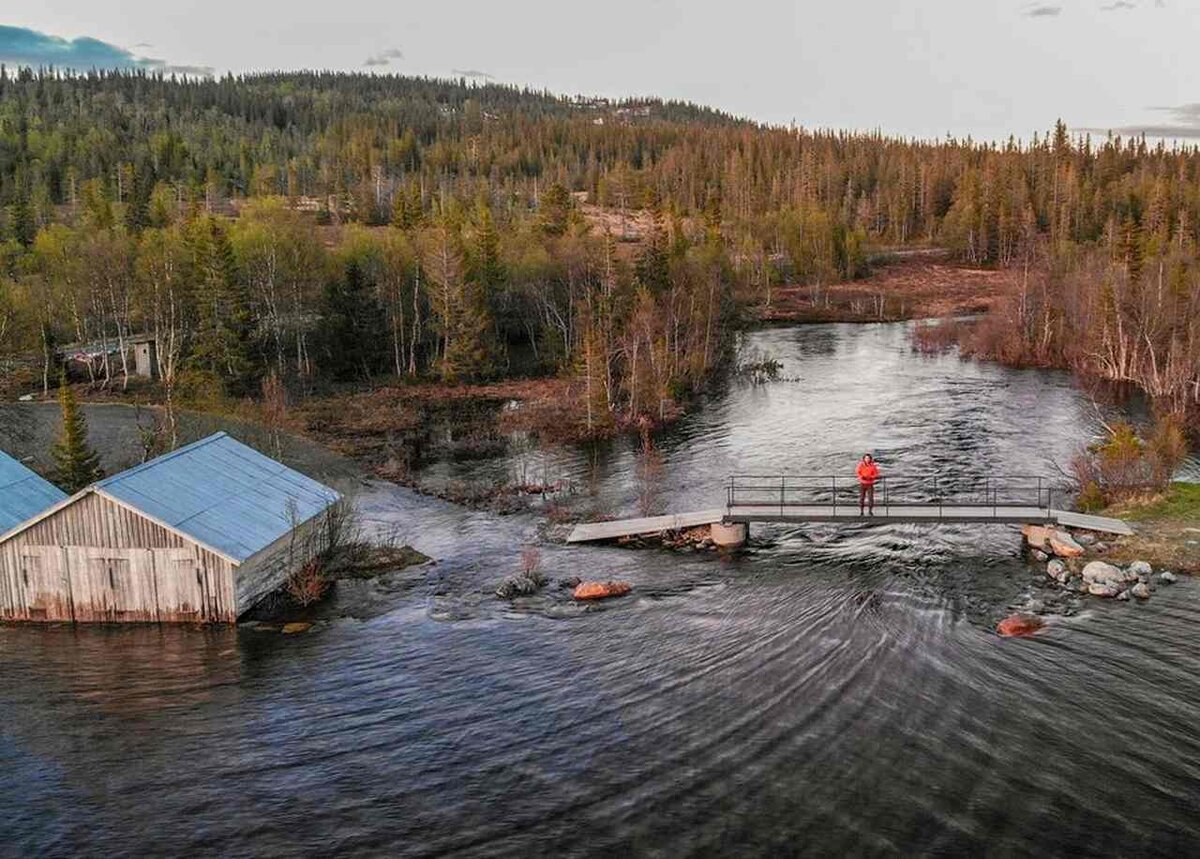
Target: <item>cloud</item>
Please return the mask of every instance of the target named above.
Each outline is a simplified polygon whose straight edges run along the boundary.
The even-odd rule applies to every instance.
[[[1149,108],[1153,111],[1168,115],[1165,122],[1132,125],[1111,129],[1115,132],[1127,137],[1136,137],[1144,135],[1151,138],[1180,139],[1200,139],[1200,102],[1174,106],[1158,106]],[[1094,133],[1107,133],[1108,129],[1084,129]]]
[[[213,69],[207,66],[175,65],[164,60],[137,56],[130,50],[90,37],[67,39],[25,28],[0,25],[0,62],[24,66],[52,66],[56,68],[83,71],[95,69],[142,69],[195,76],[208,76],[213,74]]]
[[[484,71],[472,69],[452,69],[451,74],[458,77],[469,78],[480,80],[493,80],[494,76]]]
[[[403,59],[404,54],[400,49],[394,48],[386,49],[375,54],[368,56],[364,62],[365,67],[389,66],[393,60]]]
[[[1052,17],[1056,17],[1060,15],[1063,7],[1055,5],[1038,4],[1026,8],[1023,14],[1027,17],[1035,18]]]
[[[1114,0],[1114,2],[1104,4],[1099,7],[1101,11],[1106,12],[1124,10],[1128,10],[1136,8],[1137,4],[1128,0]]]

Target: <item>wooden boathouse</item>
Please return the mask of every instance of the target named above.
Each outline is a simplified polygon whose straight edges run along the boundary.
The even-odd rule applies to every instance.
[[[319,549],[328,510],[341,498],[335,491],[263,455],[221,432],[97,483],[68,498],[61,498],[0,535],[0,620],[20,621],[232,623],[269,593],[279,587]]]

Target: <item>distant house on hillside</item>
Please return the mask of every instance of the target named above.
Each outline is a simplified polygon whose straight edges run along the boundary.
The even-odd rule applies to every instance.
[[[65,493],[7,454],[0,452],[0,534],[4,534],[63,500],[67,497]]]
[[[319,550],[328,510],[341,498],[336,492],[263,455],[221,432],[100,482],[43,510],[0,536],[0,620],[100,622],[232,622],[281,585]]]
[[[121,373],[122,366],[122,343],[125,349],[125,364],[131,375],[152,379],[158,374],[157,354],[157,339],[151,334],[128,335],[122,341],[117,338],[65,345],[57,350],[58,356],[69,369],[79,368],[77,372],[82,373],[90,369],[90,376],[103,377],[105,365],[114,378]]]

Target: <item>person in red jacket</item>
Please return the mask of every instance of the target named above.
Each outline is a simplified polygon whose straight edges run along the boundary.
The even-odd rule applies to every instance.
[[[875,484],[880,478],[880,469],[869,452],[863,456],[857,467],[856,471],[860,489],[859,497],[860,501],[860,516],[864,515],[864,508],[868,511],[868,515],[873,515],[873,510],[875,495]]]

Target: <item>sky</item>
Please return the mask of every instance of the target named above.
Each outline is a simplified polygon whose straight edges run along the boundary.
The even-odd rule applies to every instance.
[[[576,94],[616,97],[650,95],[698,102],[764,123],[875,131],[909,137],[1029,138],[1062,118],[1072,129],[1200,140],[1200,8],[1191,0],[829,0],[607,0],[603,3],[539,0],[414,2],[404,0],[171,0],[45,0],[5,12],[0,20],[0,62],[80,68],[135,66],[194,74],[313,68],[440,76],[464,76]]]

